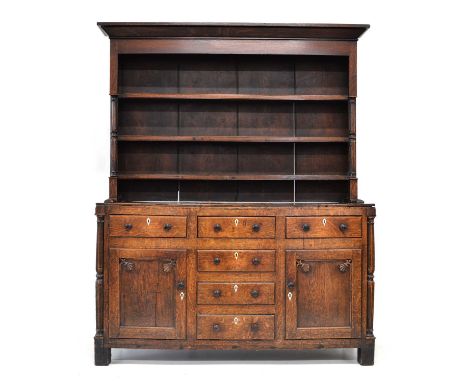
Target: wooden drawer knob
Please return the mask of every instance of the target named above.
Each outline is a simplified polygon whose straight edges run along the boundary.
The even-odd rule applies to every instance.
[[[259,232],[260,230],[260,225],[256,223],[252,225],[252,230],[255,232]]]
[[[305,222],[302,226],[302,230],[305,232],[309,232],[310,230],[310,225],[306,223]]]
[[[213,228],[215,232],[220,232],[222,229],[221,225],[219,224],[214,224]]]
[[[253,298],[258,298],[260,294],[261,293],[257,290],[252,290],[250,293]]]
[[[260,260],[260,259],[255,257],[255,258],[252,259],[252,264],[256,266],[257,265],[259,265],[261,261]]]
[[[344,232],[348,229],[348,225],[344,223],[342,223],[341,225],[340,223],[339,229],[343,232]]]
[[[289,281],[287,284],[288,289],[293,289],[295,287],[295,283],[293,281]]]
[[[260,328],[259,324],[257,323],[252,323],[250,326],[252,332],[258,332]]]
[[[177,289],[181,290],[185,289],[185,283],[183,281],[179,281],[177,284]]]
[[[132,229],[133,225],[130,223],[126,223],[125,225],[124,223],[124,228],[128,231],[130,231]]]
[[[217,257],[213,259],[213,263],[216,265],[219,265],[221,261],[221,259]]]
[[[170,231],[172,229],[172,225],[173,224],[168,223],[164,224],[164,230],[166,231]]]
[[[219,324],[213,324],[212,327],[213,331],[218,332],[222,329],[221,328]]]
[[[221,297],[221,290],[218,289],[213,291],[213,295],[216,299],[217,298]]]

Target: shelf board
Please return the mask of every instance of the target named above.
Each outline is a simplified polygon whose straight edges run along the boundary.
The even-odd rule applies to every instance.
[[[348,180],[354,178],[347,175],[322,174],[320,175],[303,175],[281,174],[194,174],[152,173],[129,173],[125,174],[120,174],[116,176],[118,179],[125,180],[258,180],[336,180]]]
[[[316,143],[325,142],[349,142],[349,137],[299,137],[251,136],[166,136],[144,135],[121,135],[117,137],[119,141],[140,142],[222,142],[257,143],[271,142],[286,143],[311,143],[318,142]]]
[[[329,101],[348,100],[348,95],[300,95],[296,94],[292,95],[273,95],[251,94],[226,94],[218,93],[214,94],[210,93],[193,93],[189,94],[169,93],[165,94],[161,93],[123,93],[116,95],[120,98],[135,99],[164,99],[187,100],[259,100],[282,101]]]

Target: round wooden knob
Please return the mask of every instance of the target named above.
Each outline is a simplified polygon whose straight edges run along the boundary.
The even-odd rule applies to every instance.
[[[295,283],[293,281],[289,281],[287,284],[287,286],[289,289],[293,289],[295,287]]]
[[[164,230],[166,231],[170,231],[172,227],[172,224],[168,223],[164,224]]]
[[[185,283],[183,281],[179,281],[177,284],[177,289],[181,290],[185,289]]]
[[[260,293],[258,290],[252,290],[250,293],[253,298],[258,298]]]
[[[220,224],[215,224],[213,227],[213,228],[215,232],[219,232],[223,229],[222,228]]]
[[[216,299],[217,298],[221,297],[221,290],[218,289],[213,291],[213,295]]]
[[[250,325],[251,331],[255,332],[259,332],[258,331],[260,328],[259,324],[257,323],[253,323]]]
[[[133,227],[131,223],[126,223],[125,225],[124,223],[124,228],[128,231],[132,229],[132,227]]]
[[[220,258],[217,257],[213,259],[213,263],[216,265],[219,265],[221,261]]]
[[[252,264],[255,265],[255,266],[260,264],[260,259],[255,257],[255,258],[252,259]]]
[[[348,229],[348,225],[344,223],[342,223],[341,225],[340,223],[339,229],[343,232],[347,230]]]
[[[212,329],[214,330],[212,331],[219,332],[221,328],[219,324],[213,324]]]
[[[305,222],[302,226],[302,230],[305,232],[309,232],[310,230],[310,225],[306,223]]]
[[[253,224],[252,226],[252,230],[255,232],[259,232],[260,230],[260,225],[258,224]]]

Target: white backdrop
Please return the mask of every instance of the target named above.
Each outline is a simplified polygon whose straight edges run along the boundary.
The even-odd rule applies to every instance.
[[[436,377],[452,380],[464,380],[467,336],[467,231],[467,113],[468,67],[466,14],[461,1],[270,1],[104,1],[80,2],[15,0],[1,3],[0,114],[0,188],[1,198],[0,235],[1,257],[0,346],[1,358],[0,377],[5,381],[26,379],[68,380],[178,380],[185,377],[194,381],[293,380],[385,380]],[[358,169],[360,198],[377,204],[376,233],[376,287],[375,332],[377,337],[375,367],[364,368],[355,363],[353,351],[321,352],[284,356],[283,362],[270,354],[217,355],[191,352],[146,353],[114,351],[115,360],[110,367],[93,367],[95,226],[94,203],[106,199],[109,156],[108,39],[96,28],[96,21],[173,21],[367,23],[372,25],[358,44]]]

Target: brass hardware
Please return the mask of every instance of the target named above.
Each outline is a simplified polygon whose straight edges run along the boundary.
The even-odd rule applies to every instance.
[[[351,259],[347,259],[346,261],[338,266],[340,272],[344,273],[348,271],[352,262],[352,260]]]
[[[310,271],[310,264],[307,263],[302,260],[296,260],[296,265],[302,272],[307,273]]]
[[[176,264],[176,260],[174,259],[169,259],[171,260],[166,260],[166,261],[163,265],[163,272],[167,273],[171,271],[175,266]]]
[[[130,271],[134,270],[135,266],[135,264],[133,262],[129,261],[126,259],[122,258],[121,260],[120,258],[120,264],[124,267],[126,271]]]

